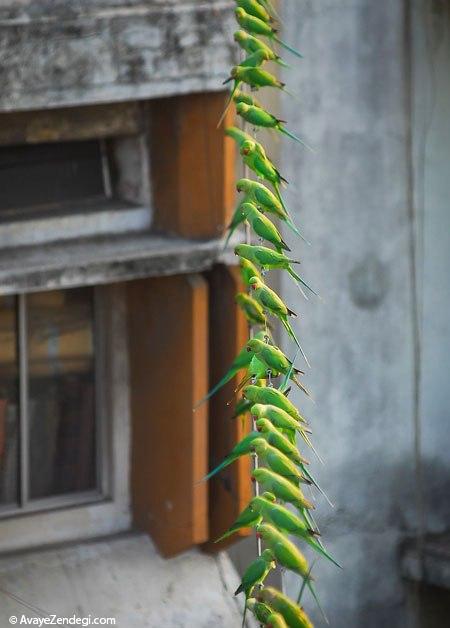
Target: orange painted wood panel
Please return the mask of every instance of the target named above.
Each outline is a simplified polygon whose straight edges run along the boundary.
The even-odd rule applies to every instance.
[[[220,237],[230,220],[234,208],[235,194],[234,176],[235,172],[235,153],[234,142],[224,135],[223,127],[217,129],[217,123],[225,107],[227,92],[202,93],[155,100],[150,103],[150,151],[153,203],[155,210],[154,229],[176,234],[184,237],[204,239]],[[233,123],[233,114],[230,108],[225,120],[225,126]]]
[[[208,384],[208,284],[201,275],[193,274],[159,278],[152,278],[128,282],[128,296],[132,429],[132,463],[131,478],[134,521],[137,527],[149,533],[164,556],[172,556],[208,539],[208,502],[207,485],[198,481],[207,473],[208,427],[207,404],[193,414],[193,404],[206,393]]]
[[[242,287],[237,267],[218,265],[208,274],[210,293],[210,389],[226,373],[231,363],[248,340],[248,328],[245,318],[235,305],[234,296]],[[250,456],[245,456],[229,466],[209,481],[209,512],[210,542],[205,545],[206,551],[217,551],[235,542],[239,537],[248,535],[249,531],[243,531],[218,544],[213,543],[233,522],[252,497],[252,485],[250,480],[251,464]],[[209,401],[209,459],[210,469],[218,465],[234,446],[249,431],[250,419],[247,415],[244,424],[241,418],[231,419],[236,398],[235,388],[244,374],[242,372],[217,393]]]

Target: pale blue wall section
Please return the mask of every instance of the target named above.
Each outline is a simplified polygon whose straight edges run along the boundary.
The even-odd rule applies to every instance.
[[[434,532],[441,532],[450,526],[450,394],[449,377],[450,357],[450,161],[449,157],[450,137],[450,4],[446,2],[435,6],[436,11],[431,14],[425,13],[420,3],[416,3],[415,20],[417,37],[416,55],[414,138],[415,198],[420,228],[418,234],[418,271],[421,299],[419,305],[423,312],[422,339],[422,371],[421,402],[425,521],[427,529]]]
[[[315,406],[295,392],[295,398],[311,421],[317,445],[326,462],[325,467],[315,462],[313,467],[336,506],[333,511],[320,499],[316,511],[328,546],[345,567],[344,573],[320,561],[314,569],[320,594],[334,628],[353,626],[377,627],[384,622],[392,628],[405,626],[405,592],[398,571],[398,545],[405,535],[413,532],[417,522],[414,447],[413,404],[414,376],[411,275],[411,200],[406,31],[404,10],[401,2],[361,0],[345,2],[285,1],[283,37],[302,51],[306,58],[284,74],[291,90],[300,96],[302,103],[285,98],[284,115],[292,128],[318,149],[314,155],[286,141],[281,164],[282,173],[296,185],[285,197],[313,246],[299,244],[303,274],[322,293],[325,302],[303,302],[290,279],[283,279],[282,292],[291,307],[302,315],[295,325],[310,358],[312,369],[305,379],[314,394]],[[287,589],[294,595],[298,585],[287,576]]]

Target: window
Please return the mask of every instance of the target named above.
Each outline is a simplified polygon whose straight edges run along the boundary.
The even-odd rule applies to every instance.
[[[129,475],[130,471],[130,411],[126,292],[125,283],[61,291],[52,291],[17,297],[1,297],[0,310],[0,552],[16,550],[107,535],[128,530],[131,524]],[[22,482],[28,484],[28,500],[23,500]],[[76,405],[78,416],[68,407],[69,402]],[[29,405],[26,415],[21,398]]]
[[[106,448],[102,446],[101,425],[102,415],[98,352],[101,351],[96,322],[95,292],[91,287],[15,296],[0,296],[0,515],[61,506],[102,497],[102,457],[106,455]]]
[[[0,215],[20,209],[56,208],[59,204],[106,198],[109,194],[109,166],[106,154],[105,142],[100,140],[91,140],[31,145],[8,146],[0,148]]]

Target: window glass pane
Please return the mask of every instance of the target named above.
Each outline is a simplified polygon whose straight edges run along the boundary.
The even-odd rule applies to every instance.
[[[28,335],[30,460],[29,465],[30,499],[90,490],[96,487],[95,458],[95,387],[93,290],[89,288],[33,294],[27,297]]]
[[[19,475],[18,470],[19,448],[19,386],[17,348],[17,331],[16,298],[0,296],[0,506],[17,504],[18,498],[18,481]]]
[[[0,147],[0,217],[3,210],[13,210],[21,208],[46,207],[57,203],[102,197],[105,196],[101,150],[100,142],[96,140],[88,141],[55,143],[32,145]]]

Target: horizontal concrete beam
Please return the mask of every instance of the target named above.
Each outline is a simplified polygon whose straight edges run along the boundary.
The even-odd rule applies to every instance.
[[[222,239],[197,241],[165,236],[160,236],[148,233],[138,234],[129,233],[121,236],[76,240],[39,246],[18,247],[13,250],[7,249],[0,250],[0,294],[9,294],[90,285],[106,284],[129,279],[198,272],[210,269],[216,263],[235,263],[236,259],[232,252],[233,241],[230,248],[224,250]]]
[[[44,109],[98,103],[146,99],[187,93],[222,89],[221,79],[226,76],[234,55],[231,34],[233,30],[232,3],[228,1],[150,3],[93,1],[76,3],[66,0],[53,3],[31,3],[27,0],[13,3],[0,0],[0,66],[2,70],[2,89],[0,95],[0,111]]]

